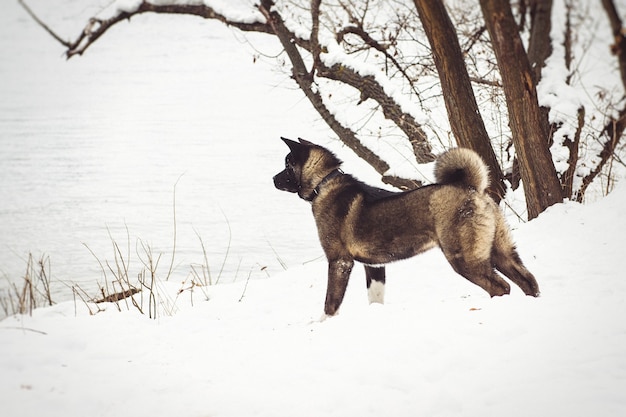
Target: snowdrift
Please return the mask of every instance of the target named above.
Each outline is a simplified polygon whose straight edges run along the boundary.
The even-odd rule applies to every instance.
[[[386,305],[368,305],[362,270],[356,267],[340,315],[322,322],[317,321],[323,308],[326,266],[323,261],[311,263],[269,278],[208,287],[208,300],[196,292],[192,301],[189,292],[178,295],[175,314],[151,320],[132,309],[120,312],[112,306],[91,317],[83,304],[70,302],[35,311],[33,316],[9,317],[0,323],[0,394],[2,415],[13,416],[168,416],[503,416],[622,416],[626,411],[626,291],[624,247],[626,188],[622,187],[599,202],[588,206],[567,203],[552,207],[538,218],[513,230],[522,257],[543,290],[541,298],[526,297],[514,286],[511,295],[493,299],[455,274],[438,250],[389,266]],[[161,287],[174,297],[181,284],[171,282]]]

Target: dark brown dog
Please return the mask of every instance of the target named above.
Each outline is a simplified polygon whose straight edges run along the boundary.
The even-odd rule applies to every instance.
[[[437,159],[435,169],[436,184],[405,192],[391,192],[366,185],[340,170],[341,162],[331,151],[302,139],[297,142],[282,138],[292,151],[287,155],[285,169],[274,177],[275,188],[298,194],[302,199],[311,202],[321,244],[329,262],[328,283],[324,313],[331,316],[336,314],[342,302],[353,265],[355,260],[365,264],[366,279],[370,302],[383,302],[385,277],[384,264],[416,255],[438,245],[455,271],[494,296],[510,293],[510,285],[496,273],[495,268],[517,284],[527,295],[539,296],[539,288],[534,276],[524,267],[510,236],[508,228],[497,204],[484,192],[488,185],[487,167],[476,153],[468,149],[459,148],[448,151]]]

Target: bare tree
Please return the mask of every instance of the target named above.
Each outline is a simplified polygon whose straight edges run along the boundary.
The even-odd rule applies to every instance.
[[[145,0],[132,3],[114,1],[105,9],[90,19],[73,41],[65,41],[32,13],[22,0],[18,0],[52,36],[65,46],[68,58],[82,55],[112,27],[118,23],[144,13],[182,14],[215,20],[242,31],[263,33],[277,38],[285,52],[291,77],[319,114],[341,141],[376,170],[383,181],[402,189],[409,189],[421,185],[420,181],[390,174],[392,168],[385,156],[368,145],[374,140],[387,141],[389,136],[338,118],[331,92],[338,88],[353,97],[352,105],[362,113],[368,113],[391,132],[397,143],[406,144],[415,165],[432,162],[435,153],[455,143],[476,150],[490,166],[493,196],[497,199],[504,195],[503,168],[508,171],[507,178],[513,178],[518,164],[524,188],[529,218],[534,217],[564,196],[582,199],[586,190],[615,158],[624,135],[626,107],[616,112],[609,104],[601,114],[596,105],[589,115],[583,106],[572,116],[576,121],[575,133],[554,138],[564,122],[552,118],[549,106],[539,107],[536,87],[542,80],[543,70],[554,49],[552,38],[552,0],[520,0],[516,22],[508,0],[481,0],[481,10],[476,10],[471,1],[458,0],[451,14],[442,1],[414,0],[414,5],[398,0],[384,2],[341,0],[261,0],[249,10],[256,17],[243,19],[211,6],[211,1]],[[613,49],[618,59],[626,92],[626,57],[623,26],[612,0],[602,0],[614,33]],[[495,103],[492,113],[510,124],[499,125],[500,135],[494,135],[484,118],[485,107]],[[450,126],[436,125],[428,119],[431,110],[444,103]],[[576,67],[573,36],[566,38],[573,44],[565,49],[571,72],[565,81],[573,86]],[[555,169],[552,152],[564,148],[569,157]],[[579,148],[593,149],[598,157],[580,162]],[[568,19],[581,0],[568,0]],[[602,118],[609,120],[600,130],[589,124]],[[511,164],[513,154],[507,144],[510,135],[518,163]],[[603,101],[610,104],[619,102],[618,91]],[[522,36],[528,36],[528,53],[524,48]],[[500,109],[497,104],[505,101],[507,109]]]
[[[611,160],[615,158],[615,153],[626,129],[626,104],[624,104],[617,117],[611,117],[600,134],[604,144],[599,155],[600,161],[595,168],[587,175],[583,179],[582,185],[576,193],[576,200],[582,201],[586,190],[589,186],[600,173],[605,165]],[[610,45],[611,51],[617,57],[620,75],[625,90],[626,88],[626,29],[623,24],[613,0],[602,0],[602,4],[606,12],[611,28],[614,39],[612,44]]]
[[[533,74],[527,55],[517,29],[508,0],[481,0],[480,2],[502,77],[503,85],[509,111],[509,121],[513,136],[513,141],[520,164],[520,171],[526,197],[529,218],[534,218],[549,206],[562,201],[561,189],[549,150],[543,115],[539,107]]]
[[[489,192],[498,203],[505,193],[504,178],[478,108],[455,29],[444,5],[440,0],[415,0],[415,4],[432,49],[443,92],[445,104],[453,133],[459,146],[475,150],[488,165],[490,173],[490,185]]]
[[[536,85],[541,78],[541,71],[544,66],[546,59],[550,56],[552,49],[550,36],[551,22],[552,0],[530,0],[530,7],[531,25],[528,50],[527,54]]]
[[[418,182],[385,175],[390,166],[364,146],[353,131],[340,123],[327,108],[319,92],[312,88],[315,75],[329,79],[339,81],[360,91],[362,97],[374,99],[382,108],[383,114],[394,122],[407,136],[412,145],[417,162],[431,162],[434,158],[425,133],[412,115],[404,112],[398,104],[371,75],[361,75],[355,69],[339,64],[328,66],[320,59],[322,49],[318,39],[320,1],[313,1],[311,10],[312,24],[311,37],[307,40],[297,37],[287,28],[283,19],[279,13],[272,10],[273,0],[262,0],[259,8],[283,46],[292,65],[292,76],[312,104],[325,121],[346,145],[383,175],[383,181],[403,189],[410,189],[420,185]],[[307,68],[298,46],[312,54],[314,63],[311,69]]]

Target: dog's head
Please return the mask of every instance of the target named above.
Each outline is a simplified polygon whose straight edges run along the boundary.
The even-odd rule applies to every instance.
[[[296,193],[303,199],[309,201],[313,199],[315,189],[326,176],[341,165],[341,161],[330,151],[322,147],[300,138],[298,142],[284,138],[280,138],[286,143],[291,152],[285,157],[285,169],[276,175],[273,180],[276,188],[280,190]]]

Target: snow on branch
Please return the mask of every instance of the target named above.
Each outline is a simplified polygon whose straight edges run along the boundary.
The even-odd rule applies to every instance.
[[[382,180],[400,188],[413,188],[421,174],[415,167],[429,162],[438,151],[452,141],[450,124],[444,115],[444,101],[431,47],[426,43],[427,36],[413,3],[303,0],[109,0],[109,5],[90,17],[83,28],[73,40],[65,40],[39,19],[26,4],[27,0],[18,0],[32,18],[64,47],[67,59],[82,54],[114,25],[143,13],[177,14],[212,19],[245,32],[265,33],[278,39],[285,50],[278,65],[284,65],[284,56],[292,78],[322,118],[344,144],[381,174]],[[552,157],[564,179],[562,186],[567,195],[582,196],[585,190],[614,158],[626,131],[626,106],[621,98],[626,82],[626,32],[613,0],[604,0],[594,10],[604,7],[611,23],[612,51],[617,57],[623,86],[612,87],[613,76],[608,65],[594,65],[592,71],[580,71],[597,53],[596,33],[581,32],[586,26],[594,28],[598,13],[587,15],[571,13],[578,5],[568,0],[555,1],[555,10],[550,14],[552,57],[540,59],[546,65],[540,65],[539,103],[550,109],[546,124],[552,123]],[[484,16],[469,2],[461,4],[456,13],[457,32],[466,38],[463,54],[475,92],[494,141],[504,149],[510,133],[503,110],[505,100],[489,41],[485,36]],[[587,36],[588,42],[568,43],[574,32]],[[570,26],[573,16],[577,26]],[[343,110],[347,106],[353,106],[349,112]],[[468,100],[457,100],[459,106]]]
[[[121,21],[128,20],[133,16],[148,12],[167,14],[193,15],[207,19],[215,19],[229,26],[235,27],[243,31],[249,31],[271,33],[271,28],[264,22],[260,13],[253,14],[253,10],[247,14],[227,13],[226,8],[220,10],[201,0],[188,0],[184,1],[176,0],[154,0],[150,1],[140,0],[116,0],[88,21],[85,27],[74,41],[65,41],[41,21],[23,1],[19,0],[22,5],[33,18],[60,43],[67,47],[66,55],[68,59],[75,55],[81,55],[110,28]]]
[[[350,129],[345,127],[326,106],[319,92],[313,85],[315,71],[307,68],[298,46],[312,54],[317,68],[317,75],[327,78],[337,80],[360,90],[364,94],[367,90],[375,91],[375,98],[383,108],[387,118],[392,119],[406,117],[404,125],[414,124],[414,139],[411,143],[422,152],[418,155],[428,162],[433,159],[425,140],[426,136],[412,116],[402,113],[398,104],[393,101],[375,81],[371,76],[364,76],[346,66],[339,65],[332,68],[327,67],[322,62],[319,55],[321,50],[327,50],[327,45],[321,46],[318,42],[314,16],[311,40],[298,37],[289,30],[280,14],[272,8],[273,4],[272,0],[262,0],[259,10],[263,13],[282,45],[293,66],[292,76],[311,103],[329,126],[347,146],[351,148],[357,155],[366,161],[378,172],[383,175],[383,181],[402,189],[412,189],[421,184],[417,181],[401,178],[387,173],[390,167],[385,161],[361,143],[354,132]]]
[[[406,180],[388,173],[390,166],[386,161],[362,143],[354,130],[338,120],[324,102],[315,78],[324,78],[333,80],[356,89],[360,94],[362,102],[370,98],[379,105],[385,118],[389,119],[406,134],[418,163],[432,162],[433,156],[427,137],[415,115],[420,119],[424,119],[422,112],[384,75],[364,62],[359,62],[346,54],[337,42],[335,34],[327,32],[321,41],[318,35],[320,28],[319,0],[311,3],[315,7],[303,16],[294,16],[291,10],[278,8],[273,0],[262,0],[255,4],[251,1],[241,7],[217,0],[114,0],[106,7],[91,18],[74,41],[65,41],[42,22],[23,2],[19,0],[31,16],[58,41],[67,48],[66,53],[67,58],[82,54],[114,25],[133,16],[148,12],[154,13],[191,15],[216,20],[243,31],[266,33],[276,36],[280,41],[291,63],[293,78],[317,111],[343,142],[371,165],[383,176],[383,180],[401,188],[413,188],[418,184],[413,180]],[[317,23],[315,30],[307,31],[305,22],[310,19]],[[309,67],[309,58],[313,58],[314,64]],[[375,49],[384,50],[378,43]],[[385,51],[386,58],[393,57]],[[393,58],[394,65],[401,67]],[[370,44],[375,41],[371,37]]]

